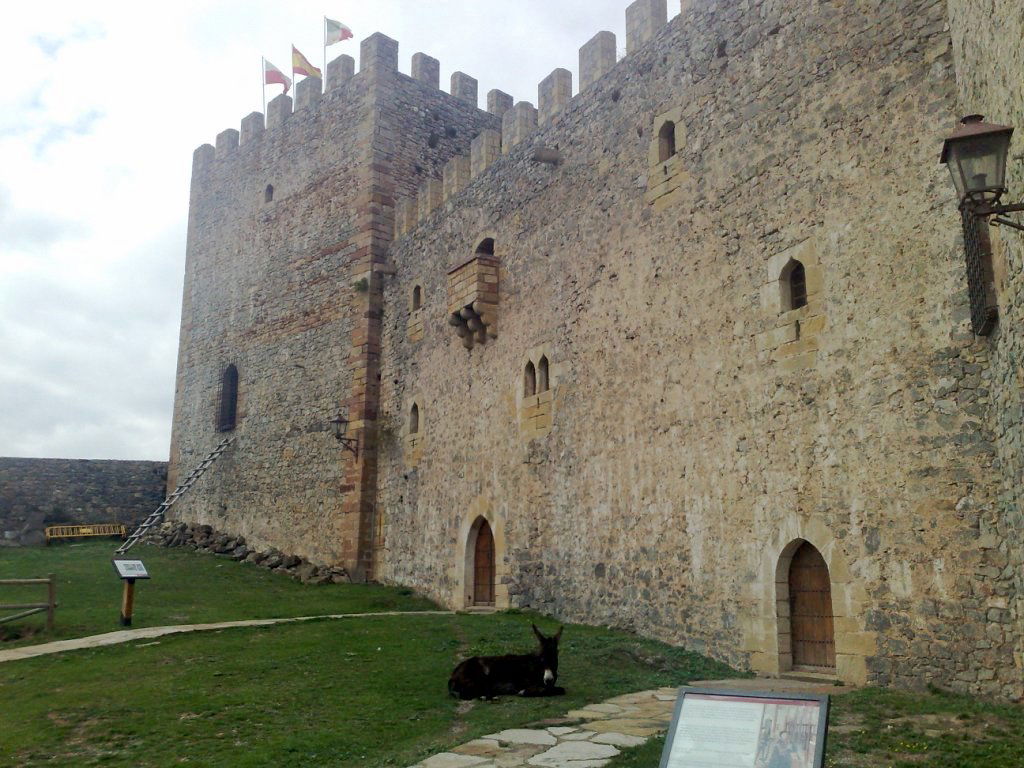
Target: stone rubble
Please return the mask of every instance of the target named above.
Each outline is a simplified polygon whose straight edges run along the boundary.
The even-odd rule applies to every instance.
[[[318,585],[332,583],[346,583],[352,581],[344,568],[315,563],[296,555],[283,553],[274,548],[264,551],[249,548],[244,537],[218,532],[208,525],[191,525],[185,522],[167,521],[144,538],[147,544],[165,547],[182,547],[201,552],[208,552],[227,557],[233,560],[247,562],[280,573],[286,573],[302,583]]]

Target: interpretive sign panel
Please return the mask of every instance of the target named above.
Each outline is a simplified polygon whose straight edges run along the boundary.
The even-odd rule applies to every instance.
[[[141,560],[121,560],[115,559],[112,562],[120,578],[125,579],[146,579],[150,578],[144,565]]]
[[[711,690],[684,687],[680,689],[673,719],[668,732],[660,768],[822,768],[826,738],[829,696]]]

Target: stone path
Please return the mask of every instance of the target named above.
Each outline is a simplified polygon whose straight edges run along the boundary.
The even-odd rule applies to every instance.
[[[99,647],[120,644],[142,639],[151,639],[173,634],[214,630],[238,627],[255,627],[320,619],[342,619],[363,618],[380,616],[451,615],[450,611],[391,611],[385,612],[341,614],[280,618],[276,619],[244,620],[201,624],[175,625],[121,630],[103,634],[57,641],[5,650],[0,650],[0,663],[73,650]]]
[[[580,720],[576,725],[554,725],[509,729],[470,741],[448,752],[439,753],[409,768],[559,768],[600,768],[621,752],[619,747],[635,747],[668,729],[673,713],[679,688],[671,687],[619,696],[566,713],[565,721]],[[690,682],[691,687],[771,692],[838,693],[853,689],[849,686],[836,686],[823,681],[757,678],[702,681]]]
[[[620,696],[567,713],[566,720],[582,720],[578,725],[557,725],[510,729],[475,739],[448,752],[437,754],[410,768],[516,768],[534,766],[542,768],[599,768],[620,753],[620,747],[640,746],[650,737],[666,730],[671,720],[677,693],[677,688],[663,688]]]

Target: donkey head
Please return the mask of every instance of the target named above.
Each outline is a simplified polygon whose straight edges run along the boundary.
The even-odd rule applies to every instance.
[[[540,658],[543,666],[543,682],[545,686],[552,687],[557,679],[558,661],[558,644],[564,627],[560,627],[557,633],[550,637],[543,635],[535,625],[531,625],[534,633],[538,639],[540,644],[537,654]]]

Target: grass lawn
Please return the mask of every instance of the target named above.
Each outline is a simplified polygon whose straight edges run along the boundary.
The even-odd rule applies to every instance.
[[[569,695],[550,699],[505,698],[495,702],[459,702],[447,696],[446,679],[456,661],[469,655],[526,651],[532,648],[531,619],[550,632],[557,624],[528,614],[508,612],[494,615],[380,616],[187,634],[0,664],[0,766],[336,766],[340,768],[404,766],[488,732],[558,717],[569,710],[627,692],[737,675],[725,666],[686,651],[611,630],[570,624],[563,637],[559,680]],[[919,694],[867,688],[833,698],[826,766],[830,768],[1024,768],[1024,707],[994,704],[940,692]],[[138,586],[135,626],[332,613],[354,613],[431,608],[431,603],[406,591],[363,585],[303,586],[288,577],[207,554],[145,547],[136,550],[155,578]],[[116,630],[121,587],[109,562],[113,546],[105,541],[48,548],[0,550],[0,578],[59,574],[56,638]],[[662,738],[616,757],[608,768],[654,768],[660,761]],[[39,616],[13,626],[23,637],[0,643],[0,648],[47,640]],[[34,601],[39,594],[4,587],[3,602]]]
[[[407,591],[375,586],[341,584],[309,587],[270,571],[210,554],[140,545],[132,549],[129,555],[144,561],[152,579],[137,582],[133,627],[140,627],[279,617],[398,610],[423,610],[437,608],[432,603]],[[51,636],[45,633],[45,614],[38,614],[11,624],[0,625],[0,649],[118,630],[122,586],[110,562],[118,542],[111,540],[56,544],[46,547],[0,549],[0,578],[43,578],[52,571],[57,578],[56,630]],[[0,588],[0,603],[21,603],[45,601],[45,586],[4,586]]]
[[[1024,768],[1024,709],[1020,706],[993,704],[970,697],[941,692],[913,693],[873,688],[867,688],[832,697],[825,766],[831,768]],[[664,745],[664,738],[656,738],[640,747],[626,751],[610,763],[608,768],[657,768]]]
[[[489,732],[563,714],[569,709],[631,691],[735,673],[696,654],[605,629],[571,625],[564,630],[558,682],[568,688],[567,696],[544,699],[503,698],[493,702],[460,702],[448,696],[445,682],[456,661],[465,655],[529,650],[534,645],[527,615],[506,613],[493,615],[387,616],[207,632],[0,664],[0,689],[5,712],[0,722],[0,763],[5,765],[204,766],[407,766],[433,753]],[[555,623],[541,619],[542,628],[553,631]]]

